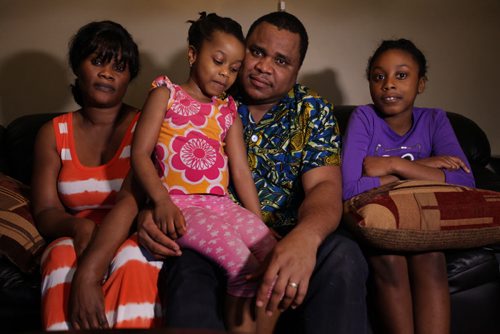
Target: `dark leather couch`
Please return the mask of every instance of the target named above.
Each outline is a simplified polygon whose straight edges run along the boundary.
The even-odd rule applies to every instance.
[[[500,333],[500,281],[499,264],[497,258],[499,249],[492,247],[485,247],[478,249],[453,251],[447,252],[448,274],[452,305],[452,334],[470,333]],[[40,329],[40,285],[39,274],[27,275],[22,273],[6,259],[0,257],[0,322],[2,330],[19,331]],[[6,127],[0,127],[0,171],[5,173],[25,183],[30,184],[33,144],[36,133],[41,124],[51,119],[55,114],[40,114],[19,117]],[[491,157],[490,145],[484,132],[471,120],[463,116],[449,112],[448,116],[473,169],[477,187],[491,190],[500,191],[500,159]],[[336,106],[336,111],[342,134],[344,131],[353,106]]]

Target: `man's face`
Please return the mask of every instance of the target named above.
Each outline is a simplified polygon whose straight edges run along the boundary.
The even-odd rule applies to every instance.
[[[295,84],[300,66],[300,35],[284,29],[280,30],[275,26],[267,22],[263,22],[256,27],[250,36],[247,37],[246,50],[245,58],[239,76],[241,85],[249,104],[275,104],[281,100]]]

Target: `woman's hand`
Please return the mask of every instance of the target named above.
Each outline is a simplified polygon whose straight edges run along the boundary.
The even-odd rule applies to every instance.
[[[77,258],[80,258],[92,239],[96,226],[94,222],[88,219],[75,219],[74,223],[73,232],[73,241],[76,254]]]
[[[465,172],[470,173],[470,169],[468,167],[460,158],[453,156],[435,156],[431,157],[417,160],[415,162],[422,165],[433,168],[454,170],[463,169]]]
[[[104,303],[104,298],[101,284],[99,279],[90,271],[79,268],[75,273],[74,277],[71,284],[71,289],[69,301],[69,319],[71,327],[77,330],[98,329],[110,328],[106,318]]]
[[[153,211],[153,217],[155,222],[159,227],[162,232],[167,235],[174,240],[180,237],[186,233],[186,225],[183,214],[178,207],[174,204],[170,198],[155,203],[155,207]]]

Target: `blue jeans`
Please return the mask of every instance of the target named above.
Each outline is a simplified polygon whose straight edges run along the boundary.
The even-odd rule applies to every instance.
[[[370,333],[366,301],[366,282],[368,274],[368,267],[360,249],[356,243],[337,231],[326,238],[318,250],[317,261],[310,283],[307,295],[302,305],[296,309],[283,312],[277,326],[276,333],[337,333],[355,334]],[[223,308],[225,292],[225,278],[223,270],[197,253],[186,249],[181,257],[168,259],[162,269],[159,281],[160,296],[163,307],[166,325],[170,328],[201,328],[217,330],[224,330],[223,315]]]

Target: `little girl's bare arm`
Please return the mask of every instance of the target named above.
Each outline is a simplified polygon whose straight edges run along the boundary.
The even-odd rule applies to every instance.
[[[157,142],[161,126],[169,100],[170,92],[167,87],[158,87],[151,91],[146,101],[144,106],[134,134],[134,138],[132,146],[132,165],[135,174],[148,195],[154,203],[154,217],[155,221],[160,227],[164,233],[168,233],[174,239],[185,233],[185,224],[184,219],[180,211],[171,200],[167,190],[163,185],[157,174],[155,167],[151,159],[151,155]]]

